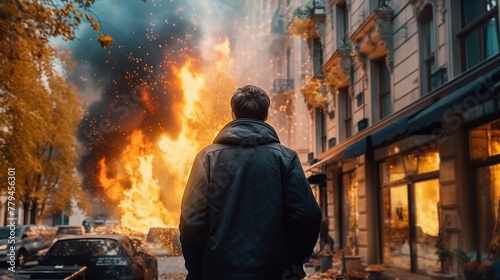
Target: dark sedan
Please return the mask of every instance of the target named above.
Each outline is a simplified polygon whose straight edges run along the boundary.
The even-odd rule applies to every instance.
[[[41,227],[34,225],[24,225],[20,226],[10,226],[0,227],[0,263],[8,263],[13,266],[14,264],[19,267],[23,267],[26,263],[37,259],[47,251],[51,244],[53,237],[53,235],[47,232]]]
[[[63,237],[59,239],[51,246],[49,250],[39,261],[40,266],[50,267],[87,266],[85,275],[86,279],[90,279],[145,280],[154,280],[158,279],[157,258],[136,248],[129,237],[124,235],[84,235],[82,236],[73,236]]]

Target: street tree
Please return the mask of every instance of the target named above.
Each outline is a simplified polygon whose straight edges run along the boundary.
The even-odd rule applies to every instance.
[[[65,81],[63,74],[68,68],[67,60],[61,51],[57,51],[48,45],[40,45],[37,50],[38,56],[33,56],[33,47],[28,44],[30,39],[20,38],[18,44],[18,58],[12,61],[8,66],[10,79],[5,80],[4,89],[1,99],[1,107],[3,111],[1,120],[3,128],[0,135],[4,142],[1,148],[3,165],[16,169],[16,200],[24,209],[24,222],[38,223],[45,211],[60,212],[64,210],[82,195],[80,185],[75,168],[77,151],[77,144],[75,138],[76,128],[81,117],[81,110],[78,93],[75,87]]]
[[[82,202],[84,198],[76,172],[76,148],[75,131],[81,115],[78,93],[74,87],[64,79],[69,61],[49,43],[50,39],[58,37],[67,40],[75,40],[75,31],[84,20],[99,32],[99,22],[94,20],[90,8],[96,0],[13,0],[0,3],[0,72],[0,149],[1,155],[0,166],[5,172],[0,172],[0,180],[6,182],[6,167],[15,168],[16,174],[15,202],[25,210],[24,222],[37,222],[46,211],[59,212],[75,201]],[[104,37],[104,43],[100,42],[104,47],[112,43],[112,38]],[[80,203],[81,208],[86,203]]]

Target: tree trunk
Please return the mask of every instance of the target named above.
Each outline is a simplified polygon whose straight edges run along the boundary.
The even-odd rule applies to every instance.
[[[37,224],[38,220],[37,217],[38,200],[36,199],[35,198],[32,202],[32,206],[30,210],[30,223],[33,224]]]
[[[30,203],[28,202],[23,202],[23,224],[29,224],[30,205]]]

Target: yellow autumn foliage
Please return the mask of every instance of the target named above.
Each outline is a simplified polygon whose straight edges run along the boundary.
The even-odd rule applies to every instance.
[[[326,102],[326,98],[322,93],[318,91],[323,85],[323,82],[314,78],[309,80],[306,83],[300,90],[304,97],[304,101],[313,108],[322,108],[325,106]]]
[[[94,30],[98,32],[100,28],[100,24],[96,22],[92,22],[91,25],[92,26]]]
[[[107,35],[105,35],[101,34],[98,40],[102,47],[106,47],[111,45],[113,41],[113,38],[111,36]]]
[[[310,31],[315,28],[315,23],[312,19],[308,18],[295,18],[289,27],[290,33],[296,36],[303,36],[307,38]]]

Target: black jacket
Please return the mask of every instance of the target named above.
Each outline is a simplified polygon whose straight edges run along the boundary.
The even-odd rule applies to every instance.
[[[321,213],[306,179],[297,154],[279,143],[278,136],[272,127],[264,122],[252,119],[238,119],[227,124],[215,139],[213,144],[205,148],[196,157],[187,184],[182,201],[180,225],[180,235],[185,263],[188,273],[187,279],[227,280],[256,280],[299,279],[304,276],[302,265],[308,260],[317,241],[321,219]]]

